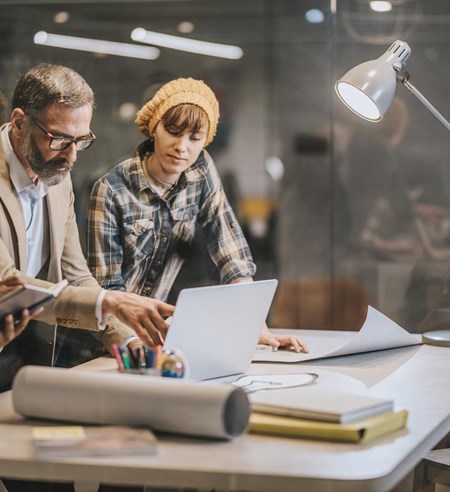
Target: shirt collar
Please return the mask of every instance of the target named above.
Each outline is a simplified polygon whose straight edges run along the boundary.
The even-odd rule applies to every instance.
[[[147,180],[145,177],[142,166],[142,162],[144,161],[146,154],[154,152],[154,143],[150,140],[146,140],[139,145],[133,158],[133,172],[135,180],[135,185],[139,192],[150,188]],[[206,163],[205,162],[204,152],[202,151],[196,161],[180,175],[177,186],[178,189],[183,189],[190,182],[195,182],[203,178],[203,174],[199,169],[204,167]]]
[[[34,184],[13,149],[9,136],[10,124],[6,124],[2,131],[1,136],[5,155],[5,159],[8,164],[11,180],[15,189],[16,189],[17,193],[25,193],[33,195],[37,199],[44,197],[48,192],[48,186],[47,186],[39,180]]]

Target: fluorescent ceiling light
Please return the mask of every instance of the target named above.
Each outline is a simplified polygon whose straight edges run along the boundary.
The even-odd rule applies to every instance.
[[[131,34],[131,38],[135,41],[142,42],[162,47],[168,48],[200,54],[230,59],[240,59],[243,55],[243,51],[240,47],[190,39],[146,30],[143,28],[135,28]]]
[[[34,36],[34,43],[36,44],[76,50],[107,54],[149,60],[154,60],[158,58],[160,54],[160,49],[153,47],[145,47],[138,45],[101,40],[61,35],[53,34],[42,31],[38,31]]]

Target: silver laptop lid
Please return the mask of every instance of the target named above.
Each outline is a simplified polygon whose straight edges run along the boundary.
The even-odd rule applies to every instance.
[[[201,380],[222,377],[245,372],[249,367],[256,348],[257,342],[270,308],[278,282],[274,279],[261,281],[184,289],[179,294],[174,315],[164,345],[164,349],[177,349],[182,352],[188,363],[190,379]]]

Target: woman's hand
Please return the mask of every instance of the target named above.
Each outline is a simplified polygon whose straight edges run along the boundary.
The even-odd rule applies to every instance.
[[[308,353],[309,350],[306,344],[299,338],[295,336],[289,335],[280,335],[271,333],[266,325],[262,331],[258,343],[262,344],[269,345],[276,348],[288,348],[293,350],[298,353],[301,352]]]

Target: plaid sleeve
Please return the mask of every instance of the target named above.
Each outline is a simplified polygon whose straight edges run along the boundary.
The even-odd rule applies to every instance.
[[[91,193],[88,220],[88,264],[91,271],[98,281],[100,285],[107,289],[126,290],[125,284],[122,273],[123,250],[120,238],[120,225],[119,210],[115,202],[113,191],[106,180],[101,179],[95,183]]]
[[[240,278],[254,277],[256,269],[248,244],[245,238],[241,227],[227,199],[219,176],[211,157],[205,151],[205,157],[207,162],[205,178],[205,188],[204,193],[205,199],[201,207],[200,215],[207,246],[212,259],[219,270],[221,282],[225,284]]]

